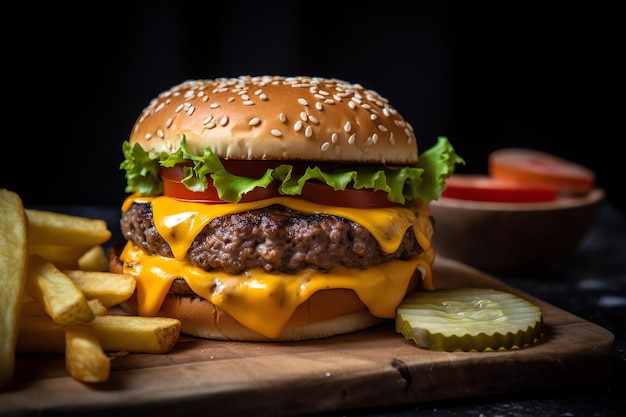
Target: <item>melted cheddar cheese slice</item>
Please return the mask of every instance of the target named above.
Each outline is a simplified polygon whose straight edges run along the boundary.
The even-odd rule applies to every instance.
[[[426,207],[415,210],[402,207],[363,209],[326,206],[291,197],[277,197],[254,202],[231,204],[209,204],[182,202],[166,197],[145,198],[130,196],[121,208],[126,211],[132,202],[151,202],[156,228],[171,247],[175,259],[149,255],[129,242],[121,255],[125,272],[137,277],[137,301],[140,315],[156,315],[174,279],[183,278],[194,292],[228,313],[244,325],[270,338],[277,337],[297,307],[317,291],[334,288],[352,289],[373,315],[385,318],[395,318],[397,305],[402,301],[414,271],[419,268],[422,276],[421,288],[432,289],[431,265],[434,259],[434,251],[430,243],[433,231]],[[407,229],[411,226],[418,242],[424,250],[417,259],[409,261],[393,261],[365,270],[336,267],[326,273],[308,269],[297,274],[268,273],[257,268],[238,275],[230,275],[220,271],[205,271],[185,261],[187,250],[197,235],[213,218],[277,204],[306,213],[321,213],[344,217],[360,224],[372,234],[386,252],[393,252],[398,248]]]

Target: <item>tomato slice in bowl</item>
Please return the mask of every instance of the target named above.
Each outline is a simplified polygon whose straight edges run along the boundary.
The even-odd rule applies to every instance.
[[[563,192],[568,193],[586,194],[592,190],[595,184],[595,174],[587,168],[574,162],[540,151],[522,148],[504,148],[491,153],[488,159],[489,173],[494,179],[541,185],[556,188]]]
[[[557,188],[546,186],[540,186],[533,184],[527,184],[495,179],[487,175],[473,174],[454,174],[446,179],[446,188],[442,194],[442,197],[473,201],[496,202],[528,203],[535,202],[547,202],[556,200],[560,194]]]

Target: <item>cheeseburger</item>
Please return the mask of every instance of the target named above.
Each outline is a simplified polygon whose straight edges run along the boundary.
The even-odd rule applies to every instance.
[[[235,78],[186,81],[158,95],[140,114],[123,149],[128,196],[122,205],[121,228],[126,243],[112,252],[111,269],[136,276],[137,292],[123,307],[134,314],[167,316],[180,319],[183,333],[209,339],[252,341],[292,341],[319,338],[361,330],[395,317],[397,307],[408,292],[432,288],[431,268],[435,255],[431,243],[434,225],[428,211],[428,202],[439,197],[456,164],[463,162],[445,137],[420,155],[412,127],[384,97],[359,85],[339,80],[313,77],[247,76]]]

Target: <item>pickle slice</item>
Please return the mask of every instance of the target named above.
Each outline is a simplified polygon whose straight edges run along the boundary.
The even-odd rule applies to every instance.
[[[540,340],[542,333],[543,317],[540,307],[514,294],[492,289],[470,288],[458,288],[427,291],[418,291],[407,296],[398,307],[395,324],[397,332],[402,334],[407,339],[411,339],[420,347],[437,351],[488,351],[507,350],[523,348],[534,344]]]

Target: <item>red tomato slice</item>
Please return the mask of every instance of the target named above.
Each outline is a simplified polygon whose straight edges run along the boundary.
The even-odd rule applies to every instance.
[[[495,179],[486,175],[460,174],[454,174],[446,179],[446,188],[442,194],[442,197],[474,201],[497,202],[517,202],[521,203],[554,201],[558,198],[559,192],[556,188],[524,184]]]
[[[360,208],[368,208],[398,206],[403,206],[388,200],[386,192],[378,191],[349,189],[336,191],[331,187],[325,184],[310,181],[305,184],[301,194],[295,197],[301,198],[315,203],[333,206]],[[202,192],[195,192],[188,189],[181,181],[184,177],[183,165],[177,165],[173,167],[161,167],[160,171],[163,182],[163,195],[182,201],[216,204],[227,202],[219,198],[217,190],[212,184],[212,179],[207,176],[208,188]],[[264,174],[267,169],[278,166],[277,162],[267,161],[222,161],[225,169],[232,174],[242,176],[259,177]],[[278,192],[279,182],[273,182],[266,188],[258,187],[242,196],[241,202],[248,202],[261,200],[282,195]]]
[[[556,188],[563,192],[586,194],[591,191],[595,183],[595,174],[587,168],[579,164],[539,151],[521,148],[506,148],[492,152],[489,156],[489,173],[494,179],[542,185]]]
[[[350,207],[357,208],[372,208],[383,207],[402,206],[402,204],[392,202],[388,200],[387,193],[382,191],[364,190],[359,190],[351,188],[347,188],[344,190],[335,190],[328,185],[316,182],[307,182],[304,186],[302,192],[299,197],[315,203],[332,206]]]
[[[184,177],[183,165],[177,165],[173,167],[161,167],[160,169],[163,185],[163,195],[182,201],[206,203],[216,204],[227,202],[219,198],[217,190],[212,184],[212,179],[207,176],[208,186],[205,191],[197,192],[189,190],[181,181]],[[272,182],[267,188],[258,187],[242,196],[241,202],[246,202],[255,201],[272,197],[279,195],[278,192],[278,184]],[[260,177],[265,171],[257,166],[252,168],[256,171],[260,171],[260,173],[254,172]]]

